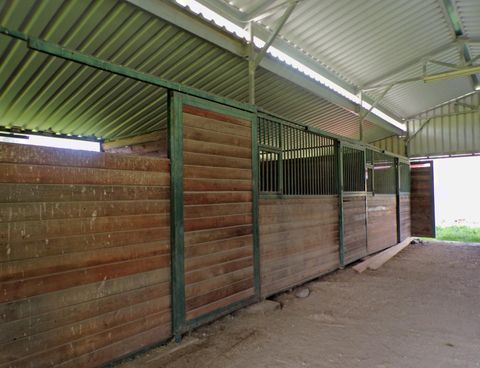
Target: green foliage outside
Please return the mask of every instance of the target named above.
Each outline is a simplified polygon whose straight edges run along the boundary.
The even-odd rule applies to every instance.
[[[437,226],[436,229],[436,238],[439,240],[457,241],[466,242],[476,242],[480,243],[480,228],[477,228],[465,226],[449,226],[445,227]]]

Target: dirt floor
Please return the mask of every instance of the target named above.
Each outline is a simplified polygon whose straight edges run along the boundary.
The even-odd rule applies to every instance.
[[[312,293],[306,298],[300,299],[289,293],[276,297],[283,303],[283,308],[266,314],[237,313],[195,331],[178,346],[174,343],[148,352],[118,366],[122,368],[142,367],[151,368],[181,368],[274,367],[278,368],[315,367],[371,367],[453,368],[480,367],[480,247],[438,243],[427,243],[410,246],[378,270],[357,274],[350,267],[307,284]]]

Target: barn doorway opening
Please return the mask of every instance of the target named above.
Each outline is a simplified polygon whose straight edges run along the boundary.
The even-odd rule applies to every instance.
[[[480,182],[480,156],[470,156],[468,157],[459,157],[436,159],[434,167],[434,173],[436,232],[436,238],[442,240],[480,243],[480,197],[478,193]]]

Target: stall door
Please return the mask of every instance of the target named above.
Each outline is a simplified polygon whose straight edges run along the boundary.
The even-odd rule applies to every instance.
[[[424,161],[422,162],[416,162],[411,164],[411,231],[413,236],[431,237],[435,238],[435,216],[434,193],[434,180],[433,161]]]
[[[252,148],[252,134],[254,121],[251,114],[233,108],[188,96],[175,94],[171,118],[177,126],[173,126],[173,139],[177,141],[172,146],[177,173],[183,177],[176,187],[179,195],[183,195],[183,214],[177,214],[179,226],[183,223],[183,241],[175,242],[176,257],[175,258],[174,307],[175,311],[174,328],[177,334],[222,315],[251,302],[259,295],[257,274],[255,240],[255,173],[252,157],[257,157]],[[177,167],[182,160],[182,167]]]

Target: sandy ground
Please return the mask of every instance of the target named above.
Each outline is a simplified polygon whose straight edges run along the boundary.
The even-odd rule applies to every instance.
[[[122,368],[142,367],[151,368],[185,368],[276,367],[280,368],[313,367],[405,367],[420,368],[480,367],[480,247],[455,245],[444,243],[425,243],[409,247],[377,271],[367,271],[359,276],[350,267],[307,284],[312,291],[309,297],[301,300],[288,293],[276,297],[283,302],[283,308],[266,314],[249,315],[244,312],[229,316],[196,331],[184,339],[180,349],[174,343],[148,352],[118,366]]]

